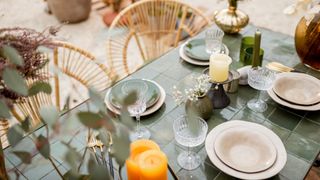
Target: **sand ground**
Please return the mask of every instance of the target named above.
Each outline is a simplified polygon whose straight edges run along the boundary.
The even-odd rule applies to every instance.
[[[46,3],[42,0],[0,0],[0,27],[11,27],[16,26],[33,28],[40,31],[49,26],[54,25],[58,25],[59,23],[55,17],[46,13],[45,11]],[[239,2],[239,9],[240,9],[249,14],[250,19],[250,23],[276,31],[291,35],[294,35],[295,26],[302,15],[290,16],[283,14],[283,9],[294,2],[296,0],[270,0],[266,1],[262,0],[247,0]],[[79,47],[90,51],[101,61],[105,61],[106,55],[105,48],[105,44],[104,40],[107,34],[107,28],[102,21],[101,12],[93,10],[90,15],[90,18],[86,21],[76,24],[71,24],[63,26],[59,33],[59,39],[68,41],[73,44]],[[203,9],[208,16],[212,15],[214,11],[227,7],[227,0],[183,0],[197,7]]]

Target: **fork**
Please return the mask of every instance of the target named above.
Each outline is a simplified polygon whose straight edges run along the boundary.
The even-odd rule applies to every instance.
[[[92,137],[94,145],[100,148],[100,151],[103,164],[108,168],[108,166],[105,158],[105,154],[103,150],[103,147],[104,145],[101,140],[99,140],[94,137]],[[112,158],[110,157],[111,147],[113,143],[112,138],[111,140],[111,135],[110,137],[109,146],[106,152],[107,152],[108,159],[109,163],[109,169],[112,176],[114,179],[114,174]]]
[[[105,154],[103,148],[104,144],[101,142],[102,141],[94,138],[95,140],[95,145],[100,148],[100,151],[102,159],[104,165],[107,166],[107,163],[105,159]]]
[[[95,138],[93,137],[92,137],[89,142],[88,145],[89,148],[92,148],[93,152],[94,152],[97,163],[100,164],[99,158],[97,154],[96,148],[95,148],[97,145],[96,141],[97,142]]]
[[[110,172],[113,178],[114,178],[114,177],[113,162],[111,156],[110,157],[111,152],[111,148],[113,144],[112,136],[110,132],[108,132],[109,139],[109,143],[107,151],[108,158],[110,170]]]

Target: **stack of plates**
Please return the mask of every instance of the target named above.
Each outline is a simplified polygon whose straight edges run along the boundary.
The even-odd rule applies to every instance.
[[[237,120],[233,120],[219,125],[210,131],[206,139],[205,146],[208,156],[214,165],[225,173],[238,178],[245,179],[265,179],[274,176],[280,172],[286,163],[287,155],[285,148],[280,138],[273,132],[269,129],[259,124]]]
[[[282,105],[293,109],[311,111],[315,111],[320,110],[320,80],[312,76],[301,73],[297,73],[289,72],[287,73],[281,73],[277,75],[277,78],[272,89],[268,90],[268,94],[273,100]]]
[[[209,62],[210,54],[207,53],[205,49],[205,40],[203,39],[193,39],[183,44],[180,48],[179,53],[181,58],[187,62],[195,65],[204,66],[208,66],[209,64]],[[222,47],[221,52],[226,54],[229,55],[229,50],[225,44],[222,44]]]
[[[148,88],[147,95],[146,93],[147,99],[147,109],[143,114],[142,112],[141,116],[145,116],[153,113],[159,109],[160,109],[165,100],[166,94],[164,90],[160,85],[155,82],[151,80],[141,79],[132,79],[128,81],[143,81],[147,84]],[[113,87],[108,90],[105,97],[105,102],[108,109],[117,114],[120,114],[120,110],[121,106],[120,102],[117,101],[117,99],[123,99],[126,95],[121,91],[122,87],[127,81],[124,81],[117,84]]]

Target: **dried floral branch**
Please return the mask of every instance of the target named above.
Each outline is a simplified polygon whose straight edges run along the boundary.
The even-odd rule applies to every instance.
[[[2,73],[5,68],[9,67],[17,69],[25,79],[32,78],[40,80],[46,78],[45,75],[39,73],[38,70],[44,66],[48,61],[45,55],[38,50],[39,47],[53,48],[56,46],[54,42],[51,37],[55,35],[59,28],[49,27],[42,32],[37,32],[36,30],[25,28],[16,27],[12,28],[0,28],[0,50],[2,50],[4,46],[9,46],[15,49],[23,59],[23,65],[18,65],[14,64],[1,53],[0,54],[0,97],[2,97],[13,100],[17,100],[21,96],[7,88],[3,81]]]

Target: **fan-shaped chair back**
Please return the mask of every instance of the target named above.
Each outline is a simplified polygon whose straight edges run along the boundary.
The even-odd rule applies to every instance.
[[[133,72],[146,62],[159,57],[172,48],[177,46],[180,40],[188,36],[193,36],[196,34],[209,24],[209,20],[201,11],[182,2],[177,0],[144,0],[135,3],[120,12],[113,22],[108,32],[107,47],[108,61],[112,68],[118,75],[123,76]]]
[[[49,63],[41,69],[38,72],[50,78],[43,79],[52,85],[53,92],[51,95],[41,92],[36,95],[24,98],[22,98],[19,102],[15,103],[12,113],[19,122],[23,121],[25,117],[29,116],[33,126],[37,125],[40,121],[39,109],[43,106],[48,105],[54,105],[61,111],[64,103],[62,99],[66,99],[66,96],[62,96],[63,92],[66,91],[66,86],[71,84],[63,84],[63,78],[74,80],[86,87],[85,92],[81,92],[83,96],[87,96],[87,88],[91,87],[99,91],[104,90],[112,84],[113,78],[106,67],[96,62],[94,56],[87,52],[72,45],[62,42],[56,42],[57,46],[52,53],[48,53],[44,58],[49,58]],[[28,79],[26,83],[30,85],[34,82],[39,80],[37,79]]]

